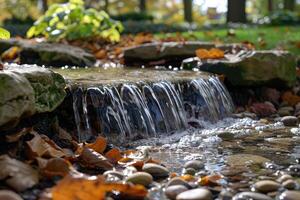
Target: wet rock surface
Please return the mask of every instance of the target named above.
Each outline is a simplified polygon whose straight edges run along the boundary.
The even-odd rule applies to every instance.
[[[16,125],[21,118],[30,116],[36,113],[40,113],[51,112],[61,104],[66,94],[65,91],[65,83],[64,78],[60,75],[51,71],[51,70],[33,65],[20,65],[13,64],[9,65],[5,65],[3,70],[0,75],[2,83],[0,87],[1,93],[1,97],[0,110],[1,108],[0,126],[1,126],[11,123],[10,127]]]
[[[290,87],[295,83],[296,79],[296,71],[295,73],[296,60],[294,56],[287,52],[273,50],[275,51],[251,51],[233,55],[230,55],[224,59],[218,60],[209,60],[205,61],[200,65],[200,69],[208,72],[220,74],[224,74],[228,79],[231,84],[235,86],[258,86],[265,85],[281,87],[283,86]]]
[[[16,46],[20,48],[20,60],[21,64],[33,64],[57,67],[62,67],[66,65],[71,66],[83,67],[88,66],[94,66],[95,61],[96,61],[93,55],[80,48],[64,44],[52,43],[42,42],[38,43],[38,42],[24,40],[14,39],[8,40],[0,40],[0,54],[12,47]]]

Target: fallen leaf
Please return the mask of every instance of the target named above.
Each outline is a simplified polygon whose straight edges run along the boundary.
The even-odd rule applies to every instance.
[[[7,62],[12,61],[19,57],[19,54],[21,50],[19,47],[13,46],[15,47],[12,47],[7,50],[3,53],[2,54],[1,59],[2,57],[2,60]]]
[[[100,168],[98,169],[108,170],[113,168],[112,164],[108,161],[108,159],[99,153],[90,148],[84,147],[79,157],[79,159],[84,166],[91,168]]]
[[[96,58],[101,60],[102,59],[108,58],[107,57],[107,51],[103,49],[101,49],[94,54]]]
[[[219,182],[222,178],[222,176],[218,174],[213,174],[215,175],[211,175],[200,178],[199,183],[200,185],[205,186],[217,186],[221,184]]]
[[[284,92],[284,93],[281,98],[282,98],[283,101],[286,102],[291,106],[295,106],[296,104],[300,102],[300,96],[296,95],[295,95],[290,91],[286,91],[288,92]]]
[[[20,138],[28,133],[32,131],[32,128],[24,128],[19,131],[13,134],[11,134],[5,135],[6,139],[6,142],[11,143],[19,141]]]
[[[64,157],[66,155],[65,154],[61,148],[59,147],[51,140],[46,136],[44,135],[40,135],[37,133],[33,132],[34,138],[31,140],[26,142],[26,143],[28,147],[28,154],[29,158],[33,159],[37,157],[54,158]]]
[[[195,179],[195,177],[191,175],[187,174],[183,175],[180,177],[183,181],[184,180],[190,182],[190,181],[194,181]]]
[[[120,150],[116,148],[114,148],[112,149],[105,154],[105,157],[109,159],[111,162],[116,163],[122,158],[122,156]]]
[[[103,153],[107,146],[107,142],[106,138],[99,136],[101,137],[98,137],[94,143],[86,144],[85,146],[91,149],[92,149],[97,152],[101,154]]]
[[[6,184],[15,189],[15,190],[20,192],[32,187],[37,184],[39,180],[38,176],[38,172],[35,170],[29,165],[15,159],[11,158],[10,157],[6,155],[2,155],[1,157],[0,155],[0,169],[1,167],[0,174],[0,180],[4,180],[5,179]]]
[[[113,191],[120,192],[123,198],[121,199],[144,199],[147,194],[147,190],[143,186],[139,185],[134,186],[129,184],[109,183],[105,183],[105,178],[102,176],[97,176],[88,177],[83,175],[79,175],[73,176],[69,175],[64,178],[54,187],[53,186],[52,192],[53,200],[104,200],[107,193]]]
[[[200,58],[201,59],[219,59],[224,58],[224,54],[225,54],[223,50],[215,48],[213,48],[209,50],[205,49],[197,49],[196,52],[196,56]]]
[[[53,158],[48,160],[47,161],[44,167],[40,170],[42,170],[42,174],[48,177],[59,176],[64,176],[68,174],[72,168],[72,167],[71,163],[64,159],[60,158]]]

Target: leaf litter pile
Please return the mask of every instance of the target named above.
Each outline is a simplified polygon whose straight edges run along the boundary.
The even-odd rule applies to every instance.
[[[99,136],[93,143],[77,143],[71,136],[65,137],[67,133],[64,133],[64,138],[57,138],[60,140],[69,138],[68,144],[63,146],[59,146],[52,140],[45,135],[41,135],[29,128],[24,129],[17,133],[5,136],[5,143],[1,145],[0,167],[1,167],[0,175],[1,183],[0,199],[6,198],[19,199],[12,196],[18,197],[17,192],[25,199],[58,200],[90,200],[95,199],[99,200],[104,199],[108,196],[113,196],[119,199],[144,199],[147,195],[147,189],[142,185],[127,183],[113,174],[130,166],[141,169],[145,163],[159,162],[149,158],[140,151],[132,150],[122,151],[107,144],[107,140],[103,137]]]

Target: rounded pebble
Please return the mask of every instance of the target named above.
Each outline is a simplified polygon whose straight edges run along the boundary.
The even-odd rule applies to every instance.
[[[3,200],[22,200],[22,198],[16,193],[12,191],[8,190],[0,190],[0,199]]]
[[[178,177],[175,177],[171,179],[166,185],[166,187],[169,187],[175,185],[182,185],[190,189],[191,187],[188,182]]]
[[[177,195],[188,190],[185,186],[181,185],[173,185],[171,186],[166,188],[165,193],[165,194],[169,199],[174,200],[176,199]]]
[[[102,174],[106,177],[111,176],[109,175],[114,176],[115,176],[122,180],[124,177],[123,173],[118,171],[110,170],[105,172]]]
[[[152,178],[151,174],[144,172],[137,172],[133,174],[126,178],[126,182],[130,182],[134,184],[139,184],[145,186],[146,186],[150,185],[153,181],[153,176]]]
[[[202,170],[200,169],[204,168],[204,164],[200,161],[198,160],[191,160],[193,161],[189,161],[184,164],[184,168],[193,168],[195,170]]]
[[[283,175],[277,179],[277,182],[282,183],[290,179],[292,179],[292,176],[288,174],[285,174]]]
[[[289,180],[284,181],[282,184],[283,187],[290,190],[295,189],[297,187],[297,183],[293,180],[289,179]]]
[[[294,116],[286,116],[281,118],[281,122],[286,126],[296,126],[298,122],[298,118]]]
[[[248,199],[255,200],[272,200],[272,198],[264,194],[253,192],[242,192],[237,194],[233,197],[233,199],[231,200],[250,200]]]
[[[154,177],[167,177],[169,174],[169,170],[165,167],[157,164],[151,163],[147,163],[143,166],[142,170],[150,174]]]
[[[300,191],[296,191],[290,190],[288,191],[286,191],[280,194],[278,198],[278,200],[299,200],[300,198]]]
[[[194,176],[196,174],[196,170],[192,168],[184,168],[183,173],[184,174],[186,174]]]
[[[194,189],[183,192],[179,194],[176,198],[176,200],[212,200],[212,194],[209,190],[202,188],[197,188],[199,189]]]
[[[256,182],[253,186],[255,189],[256,190],[260,192],[266,193],[275,191],[279,189],[280,185],[280,184],[274,181],[268,180],[264,180]]]

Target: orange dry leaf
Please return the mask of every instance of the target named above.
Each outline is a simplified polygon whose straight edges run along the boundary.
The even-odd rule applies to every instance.
[[[85,147],[84,147],[79,157],[79,160],[81,163],[82,164],[89,168],[95,168],[107,170],[112,169],[113,166],[112,165],[104,156],[93,150],[89,148]]]
[[[105,183],[105,178],[101,176],[95,177],[96,176],[88,177],[81,175],[73,176],[69,175],[60,181],[56,186],[52,188],[52,194],[53,200],[75,200],[73,199],[80,200],[104,200],[107,192],[117,191],[121,193],[122,199],[144,199],[147,194],[147,190],[143,186],[139,185],[134,186],[126,184],[110,183]]]
[[[18,57],[21,50],[19,47],[14,46],[10,48],[3,53],[1,57],[3,61],[11,61],[15,60]]]
[[[184,175],[180,177],[180,178],[184,180],[189,182],[190,181],[194,181],[195,180],[194,176],[187,174]]]
[[[106,148],[107,146],[107,142],[106,138],[99,136],[101,137],[98,137],[94,143],[86,144],[86,148],[87,147],[94,150],[95,151],[102,154]]]
[[[122,156],[120,150],[116,148],[114,148],[112,149],[105,154],[105,157],[111,161],[111,162],[116,163],[122,158]]]
[[[42,168],[42,174],[48,177],[59,176],[63,176],[67,175],[70,171],[72,167],[71,163],[66,160],[65,160],[61,158],[53,158],[49,160],[48,160],[44,168]]]
[[[200,185],[205,186],[215,186],[220,185],[219,182],[222,177],[222,176],[219,175],[219,174],[216,174],[212,175],[206,176],[202,178],[200,178],[199,183]]]
[[[220,49],[214,48],[213,48],[209,50],[205,49],[197,49],[196,52],[196,56],[200,58],[201,59],[219,59],[224,58],[224,51]]]
[[[296,95],[295,95],[290,91],[285,92],[282,96],[282,100],[285,102],[287,102],[290,106],[294,106],[298,103],[300,102],[300,96]]]
[[[98,59],[103,59],[107,58],[107,51],[103,49],[101,49],[95,53],[95,57]]]
[[[26,142],[28,149],[27,153],[29,158],[33,159],[37,157],[52,158],[56,158],[63,157],[66,155],[65,154],[62,149],[58,146],[51,140],[46,136],[44,135],[40,135],[37,133],[33,132],[34,138],[31,140]]]

